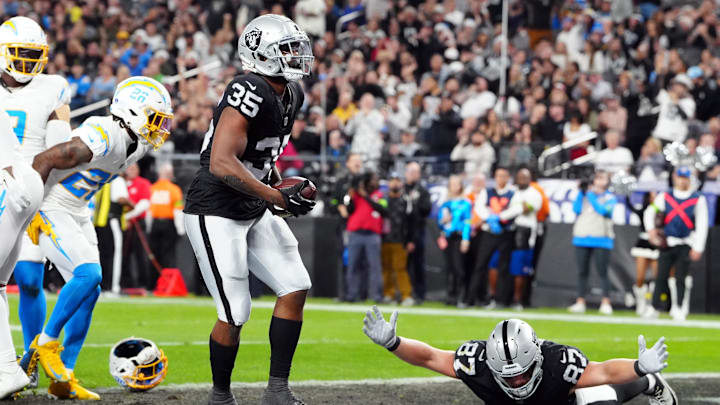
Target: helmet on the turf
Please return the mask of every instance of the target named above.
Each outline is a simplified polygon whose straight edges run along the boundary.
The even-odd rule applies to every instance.
[[[35,76],[41,73],[48,61],[48,44],[45,34],[40,26],[33,20],[27,17],[17,16],[7,20],[0,25],[0,70],[9,75],[19,83],[27,83]]]
[[[110,373],[120,386],[135,391],[148,391],[162,382],[166,375],[168,367],[168,360],[163,351],[156,346],[152,341],[143,338],[131,337],[117,343],[110,351],[109,363]]]
[[[310,75],[314,59],[309,38],[305,32],[295,23],[290,19],[284,16],[272,14],[266,14],[253,19],[245,28],[238,41],[238,53],[244,69],[261,75],[273,77],[283,77],[289,81],[297,81]]]
[[[170,136],[170,132],[173,115],[171,98],[166,88],[160,83],[152,78],[141,76],[134,76],[123,81],[117,85],[110,107],[111,114],[122,120],[126,127],[155,149],[159,148],[166,140]]]
[[[487,364],[494,378],[502,390],[514,400],[522,400],[532,395],[539,386],[542,379],[542,366],[543,358],[539,341],[533,329],[526,322],[516,319],[509,319],[499,322],[488,338],[486,348]]]

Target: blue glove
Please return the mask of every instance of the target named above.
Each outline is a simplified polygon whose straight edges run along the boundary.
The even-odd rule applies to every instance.
[[[498,234],[502,233],[502,227],[500,223],[500,220],[498,216],[493,214],[488,217],[486,221],[488,224],[490,228],[490,232],[494,234]]]

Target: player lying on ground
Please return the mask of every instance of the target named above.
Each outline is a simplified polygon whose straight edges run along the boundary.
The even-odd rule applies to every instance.
[[[36,336],[30,345],[48,376],[53,380],[49,388],[50,394],[58,398],[99,399],[98,395],[80,386],[72,371],[89,328],[93,309],[100,293],[101,271],[97,241],[88,205],[94,194],[105,184],[124,172],[126,167],[136,162],[152,149],[160,147],[168,137],[172,116],[171,98],[164,86],[151,78],[136,76],[119,83],[113,97],[109,116],[88,118],[81,126],[72,132],[72,138],[51,148],[35,157],[33,167],[46,182],[45,197],[40,210],[27,229],[30,239],[41,247],[43,254],[53,262],[67,282],[60,293],[53,311],[42,332]],[[65,329],[65,352],[59,343],[58,336]]]
[[[538,339],[533,329],[526,322],[516,319],[510,319],[499,322],[487,340],[471,340],[460,346],[456,351],[440,350],[416,340],[398,337],[396,331],[398,312],[393,312],[389,322],[385,321],[379,309],[375,306],[365,315],[363,331],[372,341],[386,348],[401,359],[413,365],[424,367],[450,377],[460,379],[480,398],[487,404],[600,404],[607,405],[624,403],[642,393],[650,396],[650,403],[660,405],[676,405],[677,401],[676,395],[659,373],[667,365],[668,351],[661,337],[652,348],[646,349],[644,336],[638,336],[639,355],[637,360],[613,359],[602,362],[590,362],[579,349],[545,340]]]

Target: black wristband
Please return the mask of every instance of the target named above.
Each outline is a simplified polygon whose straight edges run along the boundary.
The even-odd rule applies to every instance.
[[[401,342],[401,341],[400,337],[396,337],[394,342],[391,346],[387,348],[390,352],[394,352],[399,346]]]
[[[640,377],[642,377],[646,375],[648,373],[644,373],[640,370],[639,366],[639,362],[637,359],[634,363],[634,370],[636,374]]]

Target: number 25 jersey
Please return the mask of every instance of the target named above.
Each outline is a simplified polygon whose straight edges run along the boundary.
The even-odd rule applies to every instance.
[[[518,401],[511,398],[503,391],[495,380],[487,364],[485,355],[486,341],[473,340],[465,343],[458,348],[455,353],[454,369],[457,377],[463,381],[475,394],[487,404],[500,405],[520,404],[537,405],[548,405],[575,404],[575,397],[570,391],[574,388],[588,363],[587,358],[579,349],[549,341],[541,341],[541,351],[543,356],[542,371],[542,378],[538,387],[532,395],[522,401]]]
[[[249,220],[260,216],[267,208],[266,202],[259,198],[239,191],[232,188],[210,172],[210,159],[215,132],[222,113],[226,108],[234,108],[248,121],[247,136],[247,143],[244,153],[236,158],[260,181],[269,184],[271,169],[289,141],[291,130],[297,113],[304,101],[304,95],[299,83],[293,82],[288,83],[283,97],[279,96],[264,78],[252,73],[237,76],[229,83],[220,101],[215,109],[213,118],[203,143],[200,160],[200,167],[187,193],[185,212],[190,214],[218,216],[236,220]]]
[[[71,137],[77,137],[89,148],[93,155],[90,162],[82,164],[72,169],[60,170],[52,170],[45,186],[45,198],[41,207],[43,211],[59,210],[80,216],[90,214],[88,207],[89,202],[95,194],[104,184],[108,183],[125,171],[128,166],[142,158],[151,148],[147,143],[137,141],[136,146],[132,146],[134,142],[123,128],[111,116],[101,117],[94,116],[89,118],[79,127],[73,131]]]

